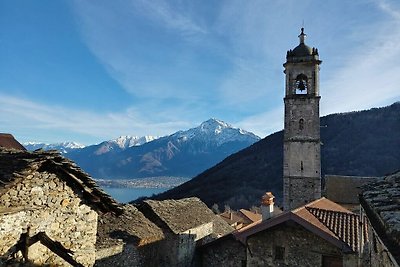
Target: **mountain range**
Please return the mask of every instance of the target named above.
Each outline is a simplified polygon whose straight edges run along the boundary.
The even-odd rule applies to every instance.
[[[382,176],[400,169],[400,101],[387,107],[381,108],[374,108],[370,110],[330,115],[321,118],[321,151],[322,177],[326,174],[367,176]],[[283,153],[283,131],[279,131],[228,157],[211,168],[205,171],[189,181],[177,187],[153,197],[155,199],[175,199],[194,196],[200,197],[209,207],[216,203],[220,207],[227,205],[234,209],[250,207],[254,205],[259,206],[261,196],[267,191],[272,191],[278,203],[282,201]]]
[[[142,137],[122,136],[116,139],[103,142],[97,145],[68,147],[63,147],[59,144],[47,145],[39,145],[25,144],[26,148],[30,150],[41,148],[46,149],[56,149],[62,152],[67,157],[73,160],[83,169],[95,178],[112,179],[130,179],[147,177],[168,176],[191,177],[203,171],[232,154],[260,140],[258,136],[244,130],[237,128],[217,119],[209,119],[197,127],[183,131],[179,131],[168,136],[160,137],[146,136]]]

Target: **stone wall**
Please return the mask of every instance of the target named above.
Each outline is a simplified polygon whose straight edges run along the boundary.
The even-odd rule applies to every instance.
[[[357,255],[343,257],[341,250],[331,244],[325,240],[294,223],[287,223],[259,233],[247,239],[248,248],[247,259],[247,266],[322,266],[323,256],[343,262],[343,266],[357,266],[353,263],[357,261]],[[280,250],[282,258],[278,255]]]
[[[105,267],[116,266],[121,267],[144,266],[143,261],[139,252],[136,246],[132,244],[122,244],[109,248],[100,250],[96,252],[96,260],[95,267]]]
[[[10,248],[16,244],[20,237],[21,233],[25,232],[29,229],[29,235],[32,236],[40,232],[44,232],[54,241],[60,242],[67,249],[74,251],[73,259],[85,266],[92,266],[95,261],[95,247],[97,227],[97,213],[88,206],[82,203],[80,198],[77,195],[68,185],[53,174],[42,172],[33,172],[15,185],[0,197],[0,209],[23,209],[23,211],[10,215],[2,215],[0,219],[0,255],[4,255]],[[29,248],[28,256],[30,260],[39,265],[50,264],[60,266],[70,266],[66,262],[40,243],[37,243]]]
[[[394,258],[389,252],[388,248],[385,246],[383,241],[379,237],[373,228],[371,224],[367,218],[368,226],[368,241],[364,247],[364,252],[363,256],[364,266],[391,267],[399,267]]]
[[[197,259],[196,266],[212,267],[213,266],[217,267],[222,266],[243,266],[246,261],[246,249],[244,245],[239,241],[235,239],[232,235],[228,235],[205,246],[197,251],[198,256]]]

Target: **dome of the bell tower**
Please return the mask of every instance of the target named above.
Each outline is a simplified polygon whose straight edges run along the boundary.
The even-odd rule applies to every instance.
[[[292,50],[292,56],[302,57],[305,56],[309,56],[313,55],[313,50],[312,48],[308,46],[303,43],[300,43],[299,45]]]
[[[299,45],[292,50],[287,51],[287,63],[292,62],[292,63],[299,62],[313,61],[315,60],[319,61],[318,50],[315,48],[310,47],[305,44],[305,39],[307,35],[304,32],[304,28],[301,28],[301,32],[299,36]]]

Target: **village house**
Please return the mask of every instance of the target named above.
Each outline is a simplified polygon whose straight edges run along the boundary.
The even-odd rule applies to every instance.
[[[196,246],[203,244],[233,231],[233,229],[227,223],[217,216],[201,201],[197,198],[193,197],[179,200],[166,200],[162,201],[146,200],[139,206],[139,210],[149,219],[162,229],[165,239],[159,242],[159,259],[158,266],[191,266],[194,262],[194,254]]]
[[[359,240],[360,236],[366,233],[358,233],[359,216],[337,204],[325,198],[321,198],[306,205],[271,218],[260,221],[234,232],[228,236],[212,242],[200,250],[201,266],[323,266],[359,266],[359,256],[361,252],[362,245]],[[235,257],[229,257],[232,253]]]
[[[95,263],[96,253],[96,238],[98,213],[107,213],[122,214],[121,206],[96,186],[95,182],[77,166],[54,151],[43,152],[45,151],[29,152],[15,149],[9,150],[0,148],[0,256],[3,266],[13,261],[24,261],[39,265],[48,264],[62,266],[91,266]]]
[[[164,239],[164,235],[161,229],[143,215],[135,206],[127,204],[123,206],[123,212],[120,216],[113,213],[103,213],[99,214],[98,221],[96,248],[96,262],[95,266],[102,266],[106,267],[113,266],[127,267],[134,266],[158,266],[158,254],[160,249],[159,242]]]
[[[385,178],[363,186],[363,191],[360,195],[361,211],[362,216],[365,220],[367,225],[368,237],[366,241],[365,252],[366,261],[364,266],[386,266],[391,267],[400,265],[400,171],[385,177]]]
[[[262,219],[260,218],[262,217],[260,213],[256,213],[249,210],[243,209],[241,209],[237,211],[232,210],[228,210],[218,215],[220,217],[232,227],[236,229],[239,229]]]

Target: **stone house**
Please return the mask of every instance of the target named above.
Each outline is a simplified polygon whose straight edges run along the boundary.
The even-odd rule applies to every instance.
[[[0,265],[7,265],[14,261],[20,262],[25,260],[37,265],[76,266],[93,266],[95,262],[98,213],[108,213],[121,214],[123,210],[119,204],[97,187],[94,181],[77,166],[54,151],[43,152],[45,151],[30,152],[19,150],[0,150]]]
[[[193,197],[179,200],[166,200],[162,201],[146,200],[137,208],[149,219],[162,229],[165,239],[160,241],[158,245],[159,249],[158,262],[158,266],[191,266],[194,262],[194,254],[196,246],[203,244],[228,233],[234,230],[227,223],[217,216],[198,198]]]
[[[96,246],[96,262],[95,266],[119,266],[123,267],[138,266],[157,266],[158,260],[159,242],[164,239],[164,235],[161,229],[143,215],[137,208],[132,205],[124,205],[122,214],[118,216],[112,213],[100,213],[99,216]]]
[[[272,218],[257,222],[232,233],[228,236],[212,242],[198,250],[201,260],[201,266],[321,266],[358,266],[362,247],[360,236],[366,236],[365,232],[361,234],[358,227],[360,220],[358,215],[325,198],[321,198],[294,210],[282,213]]]
[[[360,195],[361,213],[366,222],[368,235],[366,242],[364,257],[365,261],[364,266],[387,266],[391,267],[400,265],[400,171],[373,182],[363,187],[363,191]]]

